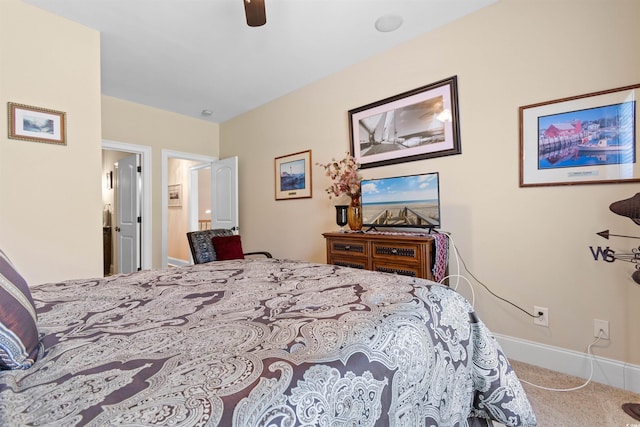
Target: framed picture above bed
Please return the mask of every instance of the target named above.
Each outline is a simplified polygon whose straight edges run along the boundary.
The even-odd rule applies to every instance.
[[[638,164],[638,117],[636,101],[640,95],[640,84],[527,105],[519,107],[520,143],[520,187],[635,182],[640,181],[640,168]]]
[[[275,186],[275,200],[281,200],[305,198],[312,198],[312,193],[311,150],[305,151],[274,158]]]
[[[352,156],[358,159],[361,169],[392,164],[438,157],[461,153],[458,106],[457,75],[449,78],[388,98],[348,111]]]

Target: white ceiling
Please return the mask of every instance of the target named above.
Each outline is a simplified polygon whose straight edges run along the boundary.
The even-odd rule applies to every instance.
[[[28,3],[101,31],[101,74],[103,94],[205,120],[220,123],[388,49],[491,4],[498,0],[265,0],[267,23],[261,27],[247,27],[242,0],[23,0]],[[377,18],[388,14],[402,16],[403,25],[395,32],[379,32],[373,27]],[[204,108],[213,112],[209,117],[200,115]]]

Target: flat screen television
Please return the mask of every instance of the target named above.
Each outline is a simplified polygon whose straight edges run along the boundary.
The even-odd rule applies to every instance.
[[[405,228],[424,228],[429,229],[440,228],[440,210],[439,177],[438,172],[373,179],[362,179],[361,184],[361,197],[363,220],[363,226],[373,230],[382,227]]]

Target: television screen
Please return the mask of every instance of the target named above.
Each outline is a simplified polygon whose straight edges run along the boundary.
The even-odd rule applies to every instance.
[[[440,228],[440,220],[439,176],[437,172],[394,177],[362,180],[361,189],[363,220],[363,226],[372,228],[385,227],[420,228]]]

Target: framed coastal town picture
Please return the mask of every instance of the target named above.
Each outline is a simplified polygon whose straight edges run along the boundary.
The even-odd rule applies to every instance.
[[[311,150],[300,152],[275,158],[274,162],[275,172],[275,200],[284,200],[291,199],[308,198],[312,197],[311,168]]]
[[[520,187],[562,185],[614,183],[640,181],[640,168],[638,164],[638,152],[637,99],[640,94],[639,84],[519,107],[520,133]]]

